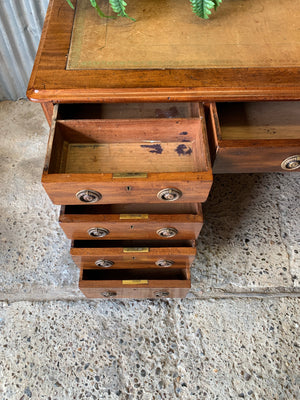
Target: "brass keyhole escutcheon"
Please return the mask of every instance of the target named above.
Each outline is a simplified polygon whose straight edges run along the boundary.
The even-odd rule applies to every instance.
[[[100,228],[96,227],[88,230],[88,234],[93,237],[100,238],[107,236],[110,233],[109,230],[108,230],[104,228]]]
[[[300,166],[300,155],[295,155],[287,158],[281,163],[281,168],[284,170],[286,170],[290,171],[298,169]]]
[[[81,202],[88,203],[94,203],[102,199],[102,195],[98,192],[93,190],[89,190],[85,189],[87,190],[82,190],[77,193],[76,196]]]
[[[101,293],[103,297],[109,298],[117,296],[117,293],[113,291],[106,291]]]
[[[155,297],[160,298],[168,297],[170,293],[166,290],[162,290],[158,291],[155,291],[154,293]]]
[[[114,265],[114,262],[110,260],[102,259],[100,259],[95,262],[96,266],[103,268],[108,268]]]
[[[182,195],[182,192],[178,189],[174,188],[166,188],[158,192],[157,196],[160,200],[167,201],[174,201],[178,200]]]
[[[162,228],[156,231],[158,232],[156,232],[160,237],[165,238],[171,238],[177,235],[178,232],[176,228],[169,227],[167,228]]]
[[[174,263],[174,261],[161,259],[159,261],[158,259],[155,263],[157,266],[167,268],[167,267],[171,267]]]

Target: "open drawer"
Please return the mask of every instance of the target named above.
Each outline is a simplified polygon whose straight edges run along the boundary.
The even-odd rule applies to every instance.
[[[196,254],[195,241],[170,241],[167,245],[165,241],[112,241],[108,242],[90,241],[85,241],[73,240],[70,253],[74,261],[78,267],[88,269],[119,269],[140,268],[138,269],[148,268],[156,269],[183,268],[190,267],[195,258]]]
[[[174,240],[197,239],[203,224],[203,218],[201,204],[197,203],[145,204],[140,203],[136,204],[94,205],[75,205],[63,206],[61,210],[60,220],[60,224],[67,237],[74,240],[80,240],[91,239],[102,240],[159,239]]]
[[[190,274],[190,266],[196,255],[195,241],[172,241],[166,248],[164,241],[136,241],[113,241],[106,243],[95,241],[76,241],[72,242],[71,254],[75,262],[80,268],[80,276],[79,287],[85,296],[92,298],[148,298],[185,297],[191,287]]]
[[[189,268],[177,269],[179,268],[159,269],[133,268],[135,269],[107,270],[81,269],[80,273],[79,288],[87,298],[162,298],[185,297],[191,287],[190,274]]]
[[[196,103],[146,103],[142,104],[93,104],[55,105],[42,182],[51,200],[56,204],[66,204],[70,205],[95,203],[100,204],[133,203],[158,203],[179,200],[183,202],[205,202],[212,184],[212,175],[207,140],[203,106]]]
[[[250,102],[228,103],[213,103],[205,105],[207,125],[212,153],[213,167],[213,173],[223,173],[293,171],[300,171],[300,102],[293,101],[285,102]]]

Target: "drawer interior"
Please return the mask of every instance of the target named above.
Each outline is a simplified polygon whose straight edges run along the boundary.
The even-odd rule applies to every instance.
[[[149,118],[153,119],[166,118],[197,118],[199,114],[197,103],[181,102],[177,102],[175,103],[124,103],[120,104],[116,103],[93,103],[89,104],[85,103],[71,104],[61,104],[59,108],[58,119],[62,120],[75,119],[142,119]]]
[[[84,128],[77,126],[76,121],[57,122],[51,161],[50,159],[49,173],[65,173],[69,174],[92,173],[135,173],[168,172],[194,172],[206,170],[206,159],[200,155],[205,151],[199,147],[195,129],[191,131],[188,139],[185,132],[166,132],[160,135],[159,139],[148,130],[139,138],[129,137],[127,133],[117,132],[112,132],[116,127],[112,127],[111,132],[100,130],[97,124],[97,120],[88,122]]]
[[[110,104],[61,105],[57,106],[57,117],[53,120],[52,129],[52,137],[50,146],[48,173],[84,174],[89,173],[135,174],[178,172],[201,172],[209,170],[209,162],[207,158],[207,148],[200,108],[199,103],[165,104],[145,104],[136,105]],[[139,113],[133,106],[138,107]]]
[[[122,214],[126,215],[137,214],[155,214],[159,215],[172,214],[187,214],[198,215],[201,211],[201,205],[197,203],[187,203],[149,204],[137,203],[132,204],[131,203],[127,204],[120,204],[98,205],[70,205],[64,206],[62,210],[65,215],[69,215],[78,214],[82,215],[91,214],[95,215],[100,214]]]
[[[133,249],[140,248],[144,249],[155,248],[165,248],[166,244],[168,248],[173,247],[173,248],[184,247],[190,247],[195,248],[195,240],[174,240],[166,242],[165,240],[146,240],[148,241],[142,240],[110,240],[108,246],[108,242],[97,241],[93,240],[74,240],[72,243],[72,248],[96,248],[94,249],[101,248],[120,248]]]
[[[220,125],[219,140],[246,140],[289,139],[300,139],[300,102],[295,101],[277,102],[246,102],[224,103],[217,103],[217,111]]]
[[[150,269],[144,268],[142,269],[136,268],[132,269],[109,270],[97,269],[82,269],[82,280],[86,281],[93,280],[91,281],[100,280],[144,280],[142,279],[151,280],[187,280],[186,269],[178,269],[173,268],[163,269]]]

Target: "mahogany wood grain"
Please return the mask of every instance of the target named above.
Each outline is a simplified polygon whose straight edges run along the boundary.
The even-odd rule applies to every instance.
[[[49,125],[51,126],[53,116],[54,106],[52,102],[48,102],[44,103],[41,103],[42,108],[44,112],[46,118]]]
[[[73,143],[106,144],[145,142],[145,144],[155,142],[162,143],[173,142],[177,143],[183,140],[187,143],[193,142],[197,136],[201,136],[200,129],[200,120],[196,119],[176,119],[172,120],[160,119],[150,120],[152,119],[134,120],[102,120],[98,119],[88,120],[66,120],[68,121],[58,120],[56,123],[57,136],[61,136],[67,141]]]
[[[300,101],[289,101],[279,102],[239,102],[217,103],[217,112],[221,129],[221,140],[279,140],[300,139]]]
[[[212,175],[207,146],[206,131],[204,125],[204,113],[202,107],[198,108],[199,118],[166,121],[164,118],[155,120],[145,126],[145,120],[139,121],[135,120],[127,121],[127,125],[123,120],[80,120],[56,121],[60,107],[55,106],[42,182],[51,200],[56,204],[81,204],[76,195],[79,191],[87,189],[94,190],[101,193],[102,197],[98,204],[129,203],[157,203],[162,201],[157,198],[158,191],[167,188],[178,188],[183,194],[179,202],[205,202],[212,184]],[[104,140],[113,142],[123,140],[136,140],[138,133],[145,141],[144,146],[154,146],[146,140],[161,140],[156,144],[161,147],[164,140],[178,140],[176,159],[178,161],[169,166],[169,157],[157,159],[156,150],[149,149],[147,156],[135,158],[134,154],[122,162],[122,153],[118,153],[117,164],[109,165],[110,159],[106,159],[108,163],[104,174],[101,170],[94,173],[92,167],[90,173],[85,169],[72,172],[66,169],[68,162],[68,139],[92,144]],[[117,178],[107,171],[118,172],[122,170],[114,170],[115,166],[123,167],[127,173],[130,166],[140,168],[138,164],[147,162],[141,170],[130,172],[146,172],[150,169],[147,177],[135,178]],[[185,157],[191,158],[192,165],[189,171],[182,171],[178,166]],[[76,156],[73,164],[80,169],[80,160]],[[187,145],[192,145],[194,139],[195,145],[194,149],[189,149]],[[151,171],[151,164],[156,171],[162,167],[162,171],[155,172]],[[153,122],[157,122],[157,129],[152,128]],[[102,166],[96,157],[96,164]],[[182,146],[189,151],[182,151]],[[191,142],[184,142],[184,140],[191,140]],[[167,165],[167,172],[163,172]],[[140,128],[135,130],[136,125]],[[86,166],[85,160],[82,165]]]
[[[133,299],[144,299],[148,298],[150,299],[173,298],[185,298],[190,290],[191,285],[189,280],[184,281],[175,281],[172,283],[176,286],[172,288],[169,280],[167,283],[164,281],[149,281],[149,287],[121,287],[109,286],[107,281],[104,288],[98,286],[98,281],[87,282],[81,281],[79,283],[79,287],[82,293],[88,298],[94,299],[99,298],[108,299],[107,293],[115,293],[115,295],[109,298],[114,299],[124,298]],[[166,295],[162,294],[166,293]]]
[[[214,102],[246,101],[300,100],[300,68],[295,51],[292,58],[282,62],[280,57],[266,57],[268,42],[251,43],[262,56],[263,65],[257,67],[255,55],[243,47],[248,41],[226,42],[226,37],[232,37],[232,30],[226,30],[219,52],[210,51],[210,56],[216,59],[215,65],[199,65],[198,61],[193,67],[160,68],[78,69],[67,69],[74,17],[74,13],[65,0],[50,0],[40,43],[27,92],[28,99],[41,103],[49,124],[53,116],[42,182],[53,203],[86,207],[87,212],[65,213],[61,215],[61,224],[70,238],[86,239],[86,230],[95,225],[103,224],[114,233],[105,239],[72,242],[71,256],[81,269],[79,287],[88,298],[141,298],[184,297],[190,289],[190,266],[196,255],[195,241],[189,241],[197,236],[202,225],[202,217],[199,207],[190,207],[190,202],[202,202],[206,200],[212,184],[211,160],[214,173],[279,171],[282,159],[300,152],[299,124],[296,116],[288,128],[276,123],[271,133],[268,123],[259,128],[254,120],[262,118],[259,111],[252,120],[239,118],[241,114],[224,107],[220,116]],[[92,212],[90,206],[82,204],[75,194],[83,189],[96,190],[104,197],[97,203],[102,211]],[[144,140],[164,143],[164,151],[170,157],[156,159],[150,151],[146,158],[138,152]],[[102,144],[116,153],[115,162],[106,156],[105,166],[90,168],[90,145],[95,146],[93,160],[103,155]],[[164,188],[178,188],[183,194],[178,203],[164,203],[157,198],[157,193]],[[142,212],[148,207],[148,220],[127,219],[120,221],[120,208],[129,213],[133,203]],[[181,145],[190,141],[192,155],[184,166],[180,155],[176,158],[169,143]],[[181,232],[173,239],[155,240],[154,230],[169,225]],[[236,45],[236,53],[242,56],[241,63],[237,66],[235,54],[231,52],[235,63],[221,56],[222,45]],[[279,0],[266,0],[276,18],[289,19],[291,14],[283,11]],[[143,178],[115,178],[112,172],[131,172],[132,167],[148,174]],[[115,264],[106,271],[96,266],[94,262],[100,259],[111,259]],[[174,264],[169,268],[161,268],[154,263],[160,259],[173,260]],[[247,22],[249,31],[257,34],[257,20],[251,17]],[[285,52],[297,50],[298,42],[286,40]],[[300,6],[289,0],[286,6],[295,9],[294,20],[300,10]],[[245,37],[244,26],[236,26],[237,38]],[[132,157],[124,158],[124,147],[128,152],[132,145],[136,146]],[[295,31],[288,26],[284,34],[295,39]],[[213,19],[209,21],[196,21],[208,27],[217,25]],[[275,113],[286,124],[285,110]],[[242,6],[251,7],[254,2],[245,2]],[[205,101],[206,127],[203,105],[198,101]],[[114,240],[133,237],[133,241]],[[274,39],[274,47],[283,45]],[[272,113],[264,112],[264,117],[269,118]],[[265,8],[258,10],[260,19]],[[188,133],[182,141],[181,133]],[[263,30],[268,23],[259,25]],[[232,7],[228,1],[224,7]],[[281,108],[287,110],[290,103]],[[128,246],[131,252],[123,252]],[[140,252],[141,248],[146,248],[147,252]],[[158,106],[153,102],[166,103]]]
[[[266,112],[266,107],[262,107],[262,115],[256,113],[252,120],[249,114],[245,121],[238,112],[234,113],[234,103],[231,108],[231,114],[227,113],[224,117],[226,121],[226,134],[224,139],[223,134],[223,126],[221,125],[216,104],[212,103],[209,107],[208,118],[208,128],[210,135],[211,146],[214,150],[214,154],[213,173],[220,173],[264,172],[284,172],[280,164],[287,158],[294,155],[300,154],[300,114],[296,111],[291,112],[290,120],[286,115],[280,119],[280,114],[276,113],[272,114]],[[299,111],[300,102],[292,105]],[[260,107],[259,103],[254,107]],[[300,171],[299,167],[297,170],[291,172]],[[236,104],[237,110],[240,108]],[[270,105],[272,109],[275,106]],[[286,133],[287,138],[284,139]]]
[[[296,173],[300,170],[286,171],[281,168],[281,163],[289,157],[295,155],[300,155],[300,140],[298,143],[290,145],[290,147],[286,140],[281,143],[262,143],[256,144],[249,142],[231,144],[225,143],[219,148],[213,169],[214,173],[228,173],[275,172]]]
[[[114,265],[110,269],[125,269],[129,267],[134,269],[137,268],[150,268],[161,269],[163,268],[158,266],[154,263],[162,259],[165,260],[174,261],[172,268],[181,268],[189,267],[195,259],[196,251],[195,247],[170,247],[167,245],[159,247],[149,247],[147,252],[140,252],[133,247],[131,252],[124,252],[124,248],[116,247],[117,248],[109,247],[110,243],[106,242],[106,247],[96,247],[92,248],[76,247],[72,246],[70,253],[77,266],[82,268],[99,269],[96,265],[95,262],[100,259],[106,259],[114,262]]]
[[[36,60],[28,87],[27,95],[30,100],[40,102],[91,102],[174,101],[207,100],[211,101],[244,100],[259,100],[300,99],[300,66],[290,67],[282,66],[261,68],[255,67],[233,68],[227,67],[174,69],[126,70],[66,70],[66,63],[69,50],[74,15],[74,11],[70,8],[65,0],[50,0],[48,11]]]
[[[52,173],[133,172],[170,172],[207,171],[210,167],[207,148],[203,106],[198,104],[186,104],[184,109],[177,104],[172,107],[154,103],[151,112],[141,104],[139,116],[129,119],[132,115],[131,110],[124,106],[125,112],[121,104],[117,105],[117,113],[104,112],[105,119],[99,117],[103,116],[102,106],[94,119],[86,119],[84,113],[80,114],[81,119],[60,120],[66,117],[62,107],[56,106],[55,118],[53,118],[51,139],[48,146],[51,150],[50,157],[47,157],[47,172]],[[177,114],[183,114],[184,118],[178,118]],[[153,119],[147,116],[154,114]],[[85,111],[89,116],[89,109]]]
[[[120,215],[77,215],[61,215],[60,220],[60,225],[68,238],[75,240],[85,240],[89,239],[98,240],[105,240],[142,239],[148,240],[161,238],[156,232],[163,228],[175,228],[178,233],[172,238],[165,238],[167,246],[168,240],[197,239],[203,224],[203,218],[202,214],[196,215],[183,214],[171,215],[161,215],[149,214],[148,219],[137,219],[133,217],[130,219],[120,219]],[[93,238],[88,233],[89,229],[99,227],[109,230],[109,234],[102,238]]]
[[[87,189],[96,191],[102,194],[102,199],[96,204],[127,203],[159,203],[163,202],[156,196],[162,189],[169,188],[174,188],[178,189],[183,193],[180,202],[205,202],[211,189],[213,177],[211,171],[198,173],[199,172],[191,173],[182,172],[174,173],[149,173],[147,178],[138,179],[126,178],[114,179],[112,174],[44,174],[42,178],[43,185],[50,198],[54,204],[82,205],[81,201],[77,199],[76,195],[79,191]]]
[[[79,284],[80,289],[86,297],[93,298],[102,298],[107,297],[107,293],[111,293],[115,294],[112,298],[149,298],[172,297],[185,297],[191,286],[189,268],[184,269],[159,270],[149,269],[113,270],[107,271],[89,270],[81,269]],[[140,279],[140,283],[134,282]],[[159,295],[163,293],[165,295]]]

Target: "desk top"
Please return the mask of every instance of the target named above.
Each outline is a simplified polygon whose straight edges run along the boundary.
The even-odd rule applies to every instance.
[[[67,69],[137,69],[170,68],[183,69],[257,67],[294,67],[299,65],[300,49],[300,8],[295,9],[295,0],[286,0],[283,8],[277,0],[224,1],[217,14],[213,13],[210,20],[202,20],[192,12],[189,0],[161,0],[157,3],[149,0],[128,0],[128,12],[136,18],[136,22],[123,18],[111,19],[99,18],[90,4],[90,0],[77,0],[77,4],[73,26]],[[114,14],[106,2],[105,13],[109,15]]]
[[[80,101],[160,101],[237,100],[269,100],[300,99],[300,3],[293,0],[286,0],[283,8],[281,0],[225,0],[210,20],[202,20],[193,14],[189,0],[160,0],[159,4],[152,0],[129,0],[127,10],[128,14],[136,18],[136,23],[122,17],[114,20],[100,19],[87,0],[78,0],[75,13],[64,0],[50,0],[40,45],[26,95],[33,101],[75,102]]]

